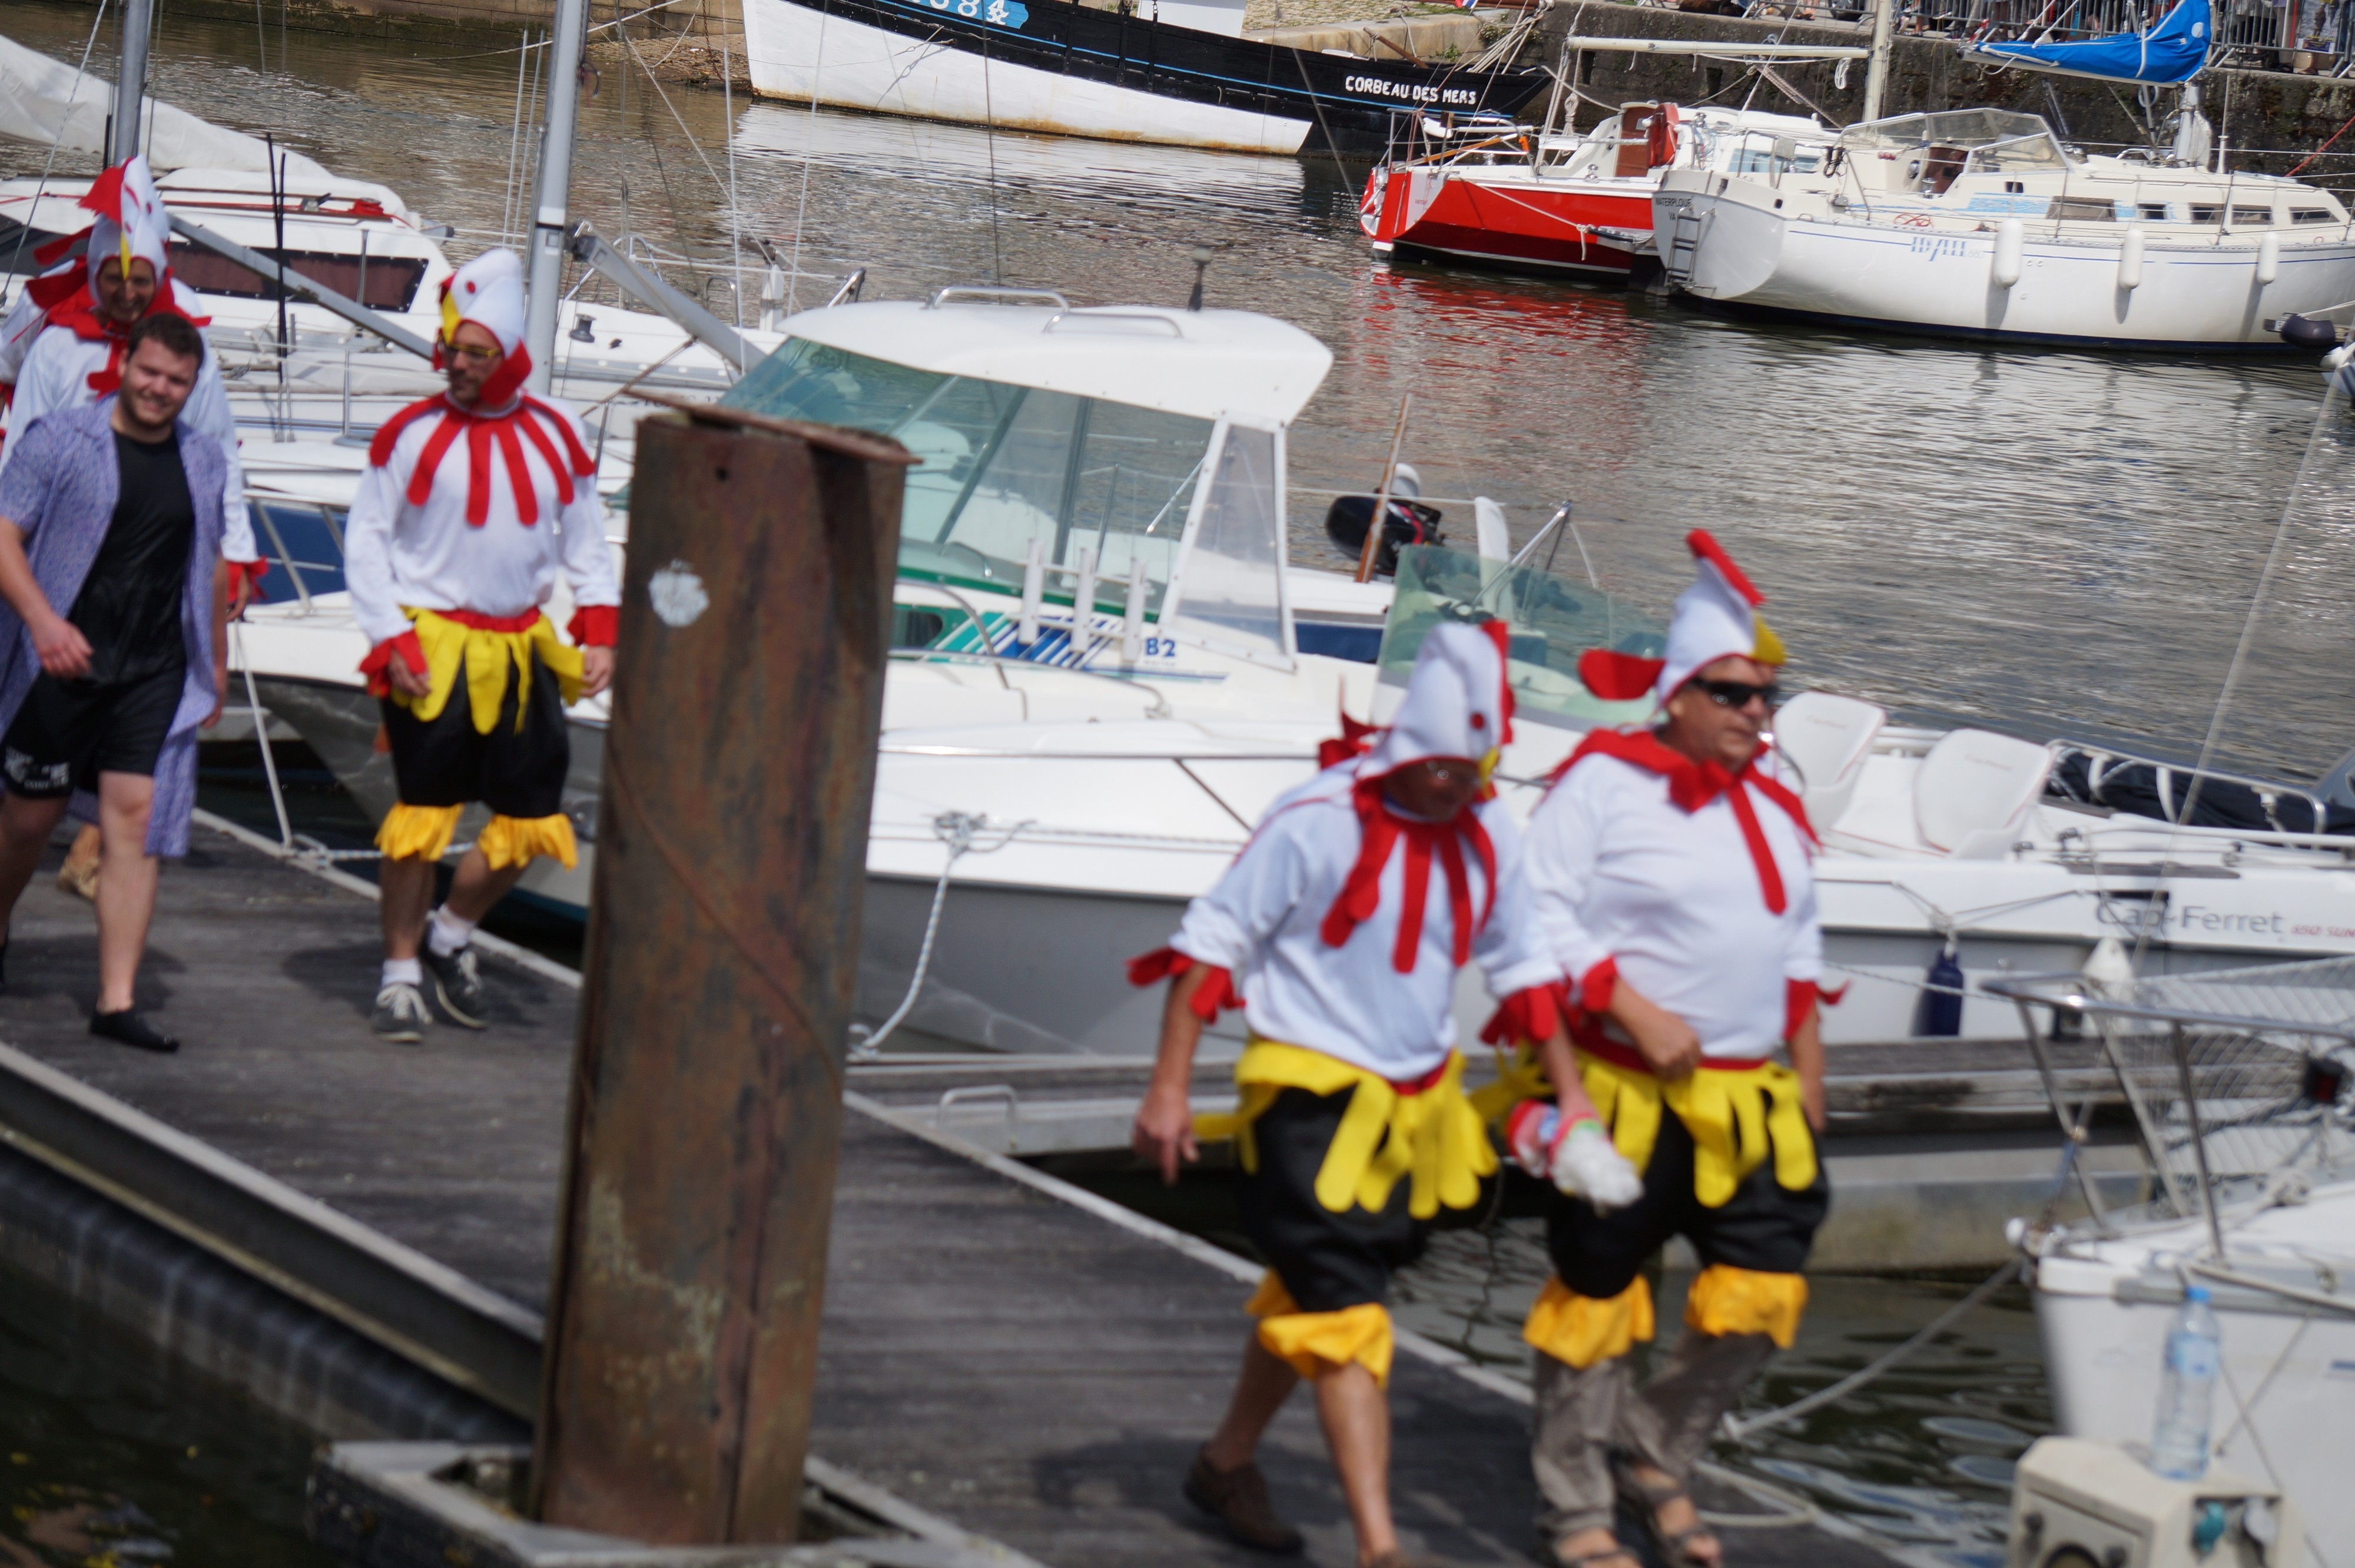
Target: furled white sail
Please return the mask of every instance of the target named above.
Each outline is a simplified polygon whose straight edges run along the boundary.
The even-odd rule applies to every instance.
[[[0,134],[90,155],[101,154],[114,100],[114,84],[0,36]],[[150,97],[144,101],[144,147],[152,167],[161,171],[188,166],[269,173],[269,149],[259,138],[220,127]],[[299,154],[281,152],[289,179],[331,179],[325,168]]]

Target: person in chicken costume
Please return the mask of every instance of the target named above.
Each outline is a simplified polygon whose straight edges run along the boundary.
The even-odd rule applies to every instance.
[[[1184,1492],[1244,1543],[1268,1551],[1298,1551],[1300,1534],[1274,1513],[1253,1458],[1262,1432],[1303,1377],[1311,1380],[1365,1565],[1404,1563],[1388,1505],[1388,1384],[1394,1339],[1385,1303],[1391,1272],[1414,1257],[1438,1209],[1471,1207],[1497,1162],[1480,1118],[1465,1100],[1450,1010],[1457,969],[1476,961],[1493,995],[1562,1070],[1561,1123],[1594,1122],[1573,1075],[1553,996],[1560,973],[1532,922],[1517,833],[1487,782],[1511,724],[1501,624],[1438,626],[1423,645],[1392,724],[1371,740],[1331,742],[1321,773],[1277,800],[1218,885],[1190,904],[1171,945],[1131,963],[1136,984],[1170,977],[1156,1071],[1132,1132],[1134,1147],[1171,1182],[1201,1140],[1235,1139],[1241,1170],[1241,1219],[1270,1268],[1246,1309],[1258,1320],[1226,1418],[1195,1459]],[[1196,1120],[1188,1108],[1192,1058],[1204,1023],[1231,1006],[1242,1008],[1250,1041],[1237,1066],[1238,1110]],[[1597,1135],[1579,1141],[1563,1171],[1607,1200],[1633,1198],[1634,1173]]]
[[[144,156],[134,156],[94,180],[79,205],[96,215],[91,228],[33,252],[47,270],[27,283],[0,326],[0,408],[7,411],[7,435],[21,432],[49,412],[91,406],[120,389],[130,328],[149,313],[176,314],[203,327],[197,299],[170,273],[169,219]],[[208,345],[196,385],[181,415],[191,427],[220,443],[228,466],[222,544],[233,616],[250,600],[268,567],[258,557],[245,496],[235,421],[214,353]],[[59,876],[59,884],[87,898],[94,896],[99,853],[95,800],[78,795],[74,812],[85,824]],[[8,462],[7,441],[0,434],[0,469]]]
[[[1547,1236],[1554,1269],[1524,1328],[1539,1357],[1533,1445],[1541,1536],[1558,1564],[1634,1568],[1611,1529],[1618,1495],[1632,1503],[1670,1568],[1716,1564],[1722,1553],[1686,1491],[1691,1472],[1723,1415],[1774,1350],[1791,1344],[1807,1296],[1801,1270],[1829,1200],[1814,1136],[1822,1125],[1821,944],[1806,810],[1766,741],[1785,650],[1754,610],[1763,597],[1709,534],[1689,535],[1697,576],[1678,599],[1662,658],[1594,649],[1581,658],[1581,678],[1605,700],[1656,699],[1661,717],[1656,729],[1593,731],[1558,772],[1529,824],[1528,863],[1536,917],[1565,976],[1565,1012],[1581,1080],[1621,1153],[1644,1173],[1641,1199],[1605,1215],[1582,1203],[1551,1202]],[[1655,1330],[1646,1261],[1676,1234],[1689,1240],[1704,1266],[1687,1295],[1682,1338],[1649,1383],[1635,1387],[1626,1356]]]
[[[373,647],[361,667],[381,704],[400,798],[379,828],[385,965],[372,1027],[382,1040],[414,1044],[430,1020],[421,988],[428,969],[443,1012],[464,1028],[485,1027],[484,992],[470,941],[474,926],[538,856],[576,864],[576,842],[561,800],[570,755],[564,709],[610,682],[619,595],[591,456],[580,422],[569,410],[521,389],[530,370],[521,265],[512,251],[493,250],[460,268],[444,286],[436,359],[448,375],[448,391],[406,407],[378,429],[346,528],[346,569],[354,615]],[[493,814],[457,869],[444,905],[429,912],[436,864],[449,847],[464,806],[478,800]],[[575,604],[568,646],[541,611],[561,571]]]
[[[169,264],[170,220],[144,156],[134,156],[94,180],[79,205],[96,215],[89,230],[35,254],[49,269],[28,282],[0,328],[0,395],[5,395],[10,432],[20,432],[50,411],[91,406],[119,389],[129,327],[155,311],[184,316],[200,328],[207,324],[196,296],[173,278]],[[229,467],[222,552],[229,566],[234,607],[241,607],[268,569],[259,559],[245,498],[237,429],[216,357],[208,347],[182,418],[220,443]],[[0,467],[8,460],[5,443],[0,441]]]

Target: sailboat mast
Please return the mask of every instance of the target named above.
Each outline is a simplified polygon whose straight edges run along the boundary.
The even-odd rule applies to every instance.
[[[153,21],[153,0],[124,0],[122,9],[122,44],[113,116],[112,123],[112,144],[106,152],[109,165],[119,164],[139,152],[150,34]]]
[[[561,281],[570,178],[577,118],[579,75],[585,40],[587,0],[556,0],[554,30],[548,72],[548,110],[527,260],[528,307],[527,342],[532,363],[530,387],[544,395],[549,389]]]
[[[1860,119],[1869,122],[1881,118],[1891,43],[1893,0],[1875,0],[1873,10],[1873,27]]]

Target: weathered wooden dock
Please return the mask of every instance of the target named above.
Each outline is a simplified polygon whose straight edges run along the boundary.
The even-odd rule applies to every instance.
[[[0,1259],[40,1272],[330,1436],[514,1436],[530,1410],[549,1263],[576,989],[560,968],[527,958],[490,962],[496,1027],[482,1035],[444,1027],[416,1049],[381,1045],[366,1029],[378,965],[375,910],[348,880],[306,874],[218,829],[199,828],[197,853],[167,873],[141,997],[186,1043],[176,1057],[150,1057],[89,1038],[84,1026],[95,979],[91,910],[38,879],[16,914],[0,1014]],[[1178,1477],[1218,1413],[1243,1339],[1248,1264],[855,1093],[847,1120],[832,1237],[813,1453],[922,1509],[1051,1565],[1243,1562],[1178,1498]],[[1523,1563],[1529,1541],[1525,1402],[1508,1381],[1409,1335],[1394,1380],[1401,1524],[1413,1548],[1456,1564]],[[1279,1502],[1304,1523],[1315,1563],[1351,1560],[1347,1518],[1304,1399],[1273,1429],[1266,1462]],[[1745,1565],[1887,1562],[1860,1540],[1787,1524],[1728,1533]],[[1719,1485],[1706,1500],[1738,1512],[1771,1507]]]

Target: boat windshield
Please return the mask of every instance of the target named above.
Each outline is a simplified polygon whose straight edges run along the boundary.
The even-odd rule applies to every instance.
[[[1508,670],[1517,717],[1576,729],[1641,721],[1652,713],[1652,701],[1608,702],[1593,696],[1577,677],[1576,661],[1589,648],[1606,647],[1643,656],[1657,656],[1666,646],[1658,623],[1598,590],[1578,587],[1549,573],[1440,547],[1423,546],[1401,550],[1395,591],[1380,656],[1380,677],[1385,684],[1404,685],[1428,631],[1444,620],[1474,622],[1502,618],[1508,622]]]
[[[1046,540],[1048,601],[1071,603],[1081,548],[1093,549],[1100,580],[1095,609],[1120,614],[1132,568],[1147,579],[1147,616],[1158,619],[1213,428],[1212,421],[1103,400],[922,370],[794,337],[757,367],[721,400],[725,405],[768,416],[858,428],[894,436],[921,460],[906,478],[899,567],[901,575],[1018,595],[1033,539]]]
[[[1838,144],[1850,155],[1932,147],[1968,152],[1972,167],[1992,171],[2066,167],[2069,162],[2047,123],[2038,115],[1986,108],[1902,115],[1853,126],[1841,134]]]

